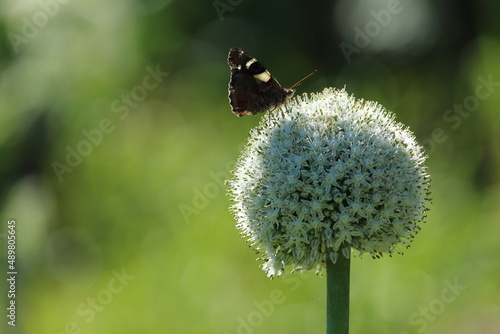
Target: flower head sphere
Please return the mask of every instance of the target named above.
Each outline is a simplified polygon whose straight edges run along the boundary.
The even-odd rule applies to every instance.
[[[231,208],[242,236],[253,245],[265,261],[263,268],[269,276],[282,275],[286,266],[291,265],[294,270],[321,270],[328,259],[336,262],[338,256],[349,257],[352,248],[375,257],[400,251],[401,246],[406,247],[420,229],[419,223],[423,222],[429,200],[429,176],[424,165],[426,157],[409,129],[396,122],[393,115],[376,103],[356,100],[345,91],[329,88],[320,93],[296,98],[289,103],[287,109],[282,108],[263,117],[260,125],[251,131],[249,139],[233,171],[229,186],[229,193],[234,202]]]

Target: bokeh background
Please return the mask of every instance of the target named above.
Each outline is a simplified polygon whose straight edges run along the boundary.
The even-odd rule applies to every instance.
[[[287,87],[315,69],[319,72],[301,84],[297,93],[321,91],[325,86],[344,87],[358,98],[377,101],[397,114],[397,119],[410,127],[429,154],[428,166],[432,179],[433,203],[426,223],[405,254],[375,260],[355,257],[352,264],[351,333],[500,333],[499,241],[500,229],[500,46],[499,4],[492,1],[396,1],[257,1],[241,0],[179,1],[169,0],[121,1],[42,0],[24,1],[4,0],[0,2],[0,117],[1,229],[1,333],[246,333],[323,333],[325,329],[325,278],[309,273],[268,280],[254,254],[236,231],[223,184],[250,129],[257,125],[261,116],[238,118],[231,113],[227,98],[229,71],[226,60],[229,47],[240,47],[259,59]],[[16,327],[7,325],[7,220],[16,219],[17,238]]]

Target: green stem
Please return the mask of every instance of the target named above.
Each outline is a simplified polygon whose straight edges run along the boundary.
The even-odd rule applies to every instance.
[[[346,258],[340,253],[335,264],[329,259],[326,264],[327,276],[327,334],[348,334],[349,330],[349,294],[350,288],[349,284],[350,278],[350,259]]]

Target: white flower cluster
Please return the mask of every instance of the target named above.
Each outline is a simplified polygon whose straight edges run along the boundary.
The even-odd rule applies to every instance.
[[[335,262],[339,255],[349,257],[352,248],[379,258],[384,253],[400,252],[399,245],[406,247],[420,228],[418,224],[423,222],[429,201],[429,176],[424,165],[426,157],[411,131],[395,121],[394,116],[377,103],[356,100],[345,91],[329,88],[320,93],[294,98],[288,105],[263,117],[260,125],[251,131],[247,144],[238,160],[229,183],[229,193],[234,202],[231,208],[242,236],[253,245],[265,261],[263,268],[269,276],[282,275],[286,266],[291,265],[294,270],[321,270],[329,258]]]

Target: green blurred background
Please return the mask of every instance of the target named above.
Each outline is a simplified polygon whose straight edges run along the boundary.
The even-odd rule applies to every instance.
[[[428,165],[432,180],[433,204],[426,224],[405,254],[376,260],[354,257],[352,265],[351,333],[500,333],[499,241],[500,229],[500,45],[499,4],[492,1],[308,1],[216,0],[191,2],[167,0],[132,1],[6,0],[0,1],[0,117],[1,225],[0,236],[2,333],[324,333],[325,329],[325,278],[309,273],[268,280],[254,254],[236,231],[223,184],[250,129],[257,125],[261,116],[238,118],[231,113],[227,98],[229,71],[226,60],[229,47],[240,47],[261,60],[284,86],[289,86],[316,68],[318,73],[301,84],[296,94],[319,91],[326,87],[344,87],[358,98],[377,101],[397,114],[398,120],[411,127],[429,155]],[[17,238],[16,327],[7,325],[7,221],[15,218]]]

